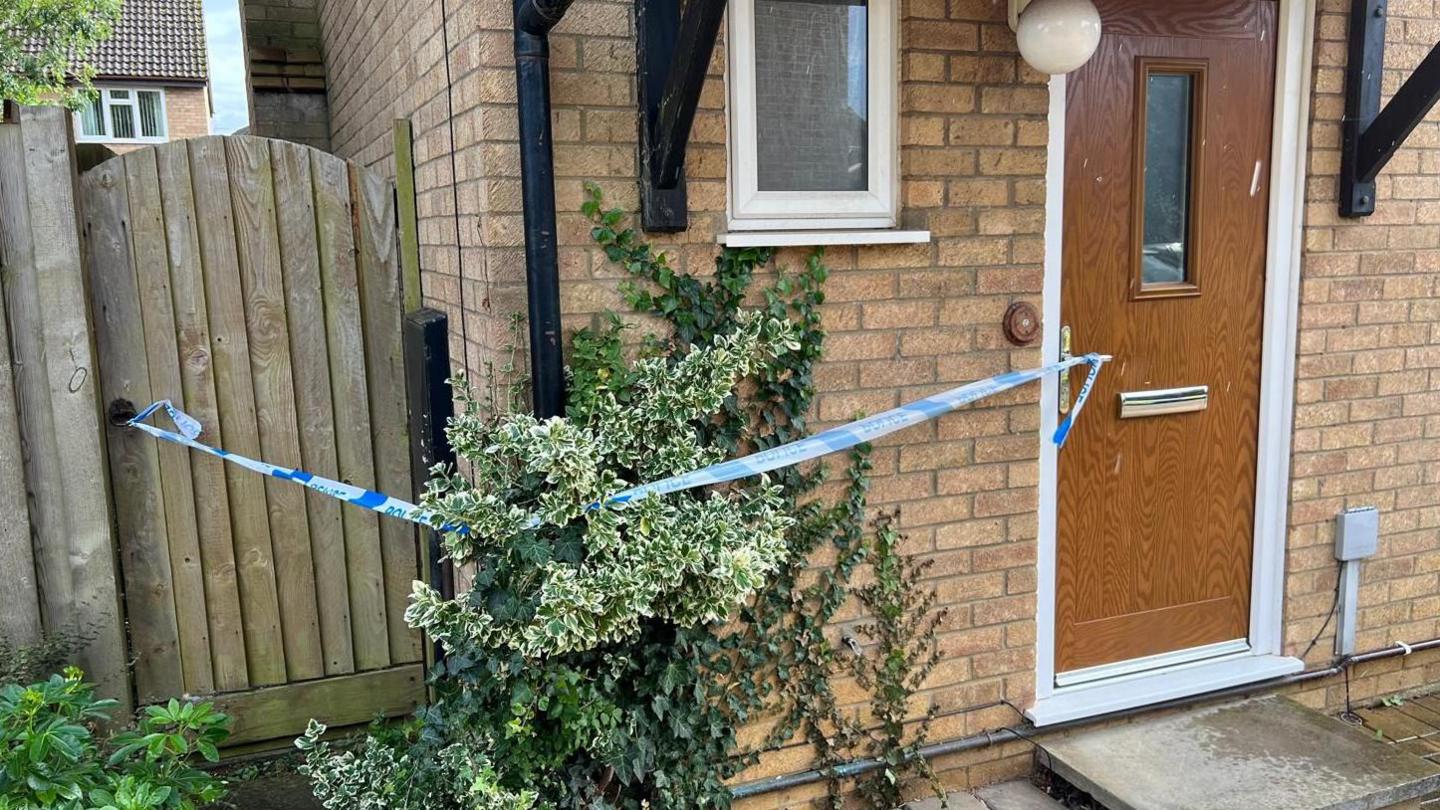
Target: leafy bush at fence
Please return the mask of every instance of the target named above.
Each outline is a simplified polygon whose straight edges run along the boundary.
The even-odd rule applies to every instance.
[[[503,767],[502,781],[512,790],[529,789],[554,806],[639,807],[646,799],[667,806],[692,806],[693,797],[723,793],[724,761],[734,751],[732,722],[710,711],[709,687],[694,678],[696,667],[722,663],[712,628],[730,616],[787,560],[787,530],[794,524],[777,487],[763,478],[750,486],[648,498],[623,509],[586,507],[634,483],[656,480],[722,460],[728,453],[706,440],[700,426],[712,421],[741,379],[798,344],[789,322],[747,312],[713,342],[617,368],[571,404],[566,418],[539,422],[527,414],[494,415],[472,400],[449,429],[452,446],[471,466],[470,476],[437,477],[424,500],[448,522],[472,528],[446,537],[447,552],[458,562],[477,566],[472,589],[452,601],[418,585],[408,620],[445,644],[450,657],[438,685],[441,699],[422,716],[443,743],[468,739]],[[614,333],[582,340],[619,341]]]
[[[314,794],[326,810],[431,810],[435,808],[463,807],[473,810],[528,810],[535,806],[536,796],[532,791],[511,792],[500,785],[497,772],[484,751],[484,746],[458,741],[439,746],[421,741],[418,721],[391,728],[378,723],[357,749],[336,753],[322,737],[327,727],[312,720],[305,734],[296,743],[307,759],[298,771],[311,778]]]
[[[798,274],[779,272],[771,285],[756,290],[756,272],[774,258],[767,249],[725,250],[709,279],[679,273],[606,209],[594,188],[585,208],[606,258],[630,272],[623,293],[635,310],[667,320],[674,332],[633,344],[617,316],[573,337],[567,417],[542,421],[527,414],[504,414],[466,394],[448,437],[470,472],[444,471],[433,479],[423,505],[467,530],[445,536],[447,554],[476,571],[471,587],[450,600],[418,584],[406,619],[443,643],[449,656],[433,675],[437,699],[401,729],[373,728],[356,749],[336,752],[319,739],[320,725],[297,742],[308,757],[305,769],[326,809],[487,810],[494,808],[727,808],[732,802],[726,783],[763,750],[803,736],[826,766],[867,750],[868,733],[842,714],[829,683],[841,661],[823,630],[847,599],[849,576],[868,554],[863,528],[869,467],[864,447],[853,456],[842,499],[832,504],[810,498],[821,472],[792,468],[729,486],[646,499],[623,510],[586,508],[607,494],[804,436],[824,337],[819,312],[827,271],[816,252]],[[774,732],[754,746],[741,745],[739,730],[761,715],[771,718]],[[814,552],[828,547],[832,562],[806,577]]]
[[[213,762],[218,760],[217,746],[228,736],[229,719],[206,704],[172,702],[144,709],[136,727],[102,741],[97,728],[110,721],[115,701],[97,699],[78,668],[71,668],[44,681],[25,686],[11,683],[0,690],[0,810],[31,810],[38,807],[68,810],[189,810],[222,797],[225,785],[192,765],[197,756]]]
[[[781,511],[779,491],[768,483],[729,491],[645,498],[624,509],[589,506],[629,486],[694,470],[724,459],[722,450],[703,444],[695,425],[715,415],[740,379],[797,342],[788,323],[747,314],[732,332],[669,363],[663,356],[641,359],[624,378],[599,386],[584,403],[572,403],[566,417],[542,421],[527,413],[494,415],[470,398],[446,432],[456,453],[470,464],[470,477],[450,473],[433,478],[424,501],[445,523],[470,529],[446,534],[445,549],[457,565],[477,564],[478,573],[468,599],[447,600],[426,585],[417,584],[407,620],[461,655],[515,653],[530,659],[590,651],[639,637],[643,623],[655,619],[687,627],[723,620],[779,566],[786,553],[784,534],[792,519]]]

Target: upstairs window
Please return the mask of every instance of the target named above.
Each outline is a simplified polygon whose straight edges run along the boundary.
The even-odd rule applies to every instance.
[[[152,89],[103,87],[96,89],[96,96],[76,113],[76,134],[78,142],[162,142],[166,140],[166,122],[163,90]]]
[[[897,205],[895,0],[734,0],[730,5],[730,227],[737,230],[800,230],[886,228],[896,225]]]

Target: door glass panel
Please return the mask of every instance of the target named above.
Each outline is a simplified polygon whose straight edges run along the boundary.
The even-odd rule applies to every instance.
[[[1192,161],[1192,117],[1195,75],[1191,73],[1156,73],[1148,74],[1146,87],[1142,268],[1142,284],[1170,284],[1186,282],[1189,278],[1188,265]]]
[[[868,187],[868,10],[866,0],[755,0],[756,106],[758,153],[757,178],[760,191],[865,191]]]

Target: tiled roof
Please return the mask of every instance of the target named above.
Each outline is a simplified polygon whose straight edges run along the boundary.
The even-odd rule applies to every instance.
[[[111,38],[99,44],[91,57],[98,77],[153,78],[204,80],[208,77],[205,34],[200,0],[123,0],[121,16]]]

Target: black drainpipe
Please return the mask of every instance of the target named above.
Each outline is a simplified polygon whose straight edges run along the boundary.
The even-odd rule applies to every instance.
[[[514,35],[527,273],[528,307],[533,404],[536,416],[543,419],[562,414],[564,402],[564,381],[560,310],[552,121],[549,85],[549,32],[561,19],[574,0],[514,0]]]

